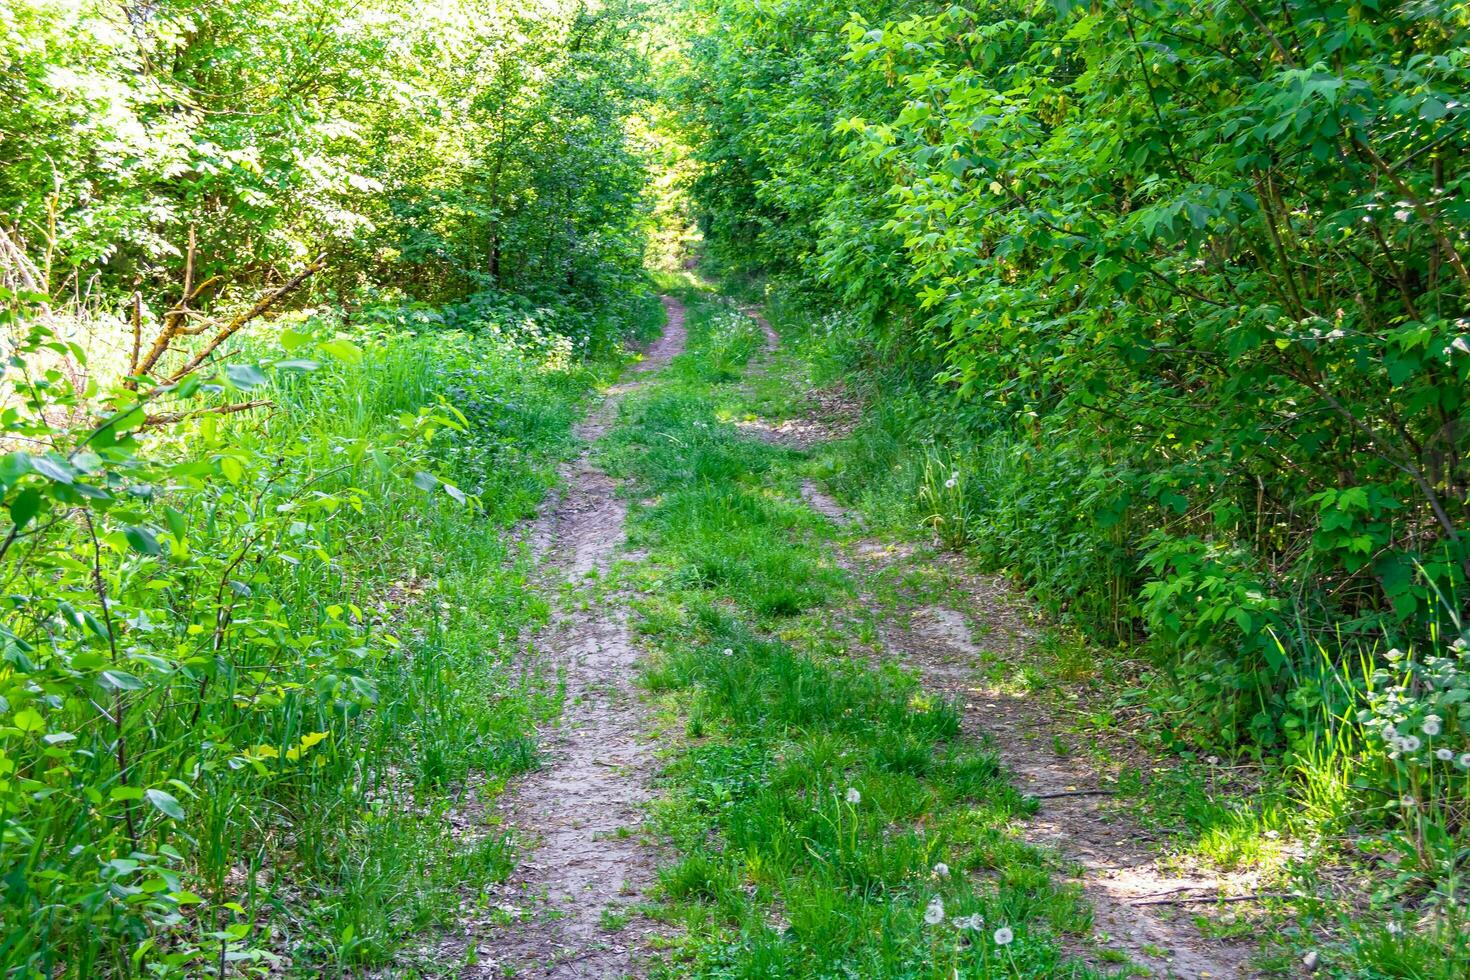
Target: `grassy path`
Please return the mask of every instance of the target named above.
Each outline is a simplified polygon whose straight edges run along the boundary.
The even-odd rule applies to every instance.
[[[588,450],[563,471],[565,488],[532,530],[550,588],[562,590],[561,612],[536,645],[536,669],[559,677],[565,702],[560,725],[545,738],[546,764],[507,793],[503,816],[530,850],[509,886],[501,915],[471,930],[468,976],[603,977],[951,977],[1252,976],[1247,947],[1204,937],[1183,913],[1132,904],[1154,893],[1220,885],[1158,874],[1127,823],[1096,807],[1096,784],[1083,766],[1044,744],[1045,719],[994,683],[996,663],[1031,641],[1023,607],[997,582],[972,576],[957,562],[909,544],[876,540],[812,478],[810,451],[825,427],[812,420],[771,424],[754,413],[790,369],[768,324],[714,298],[690,292],[691,307],[668,300],[669,327],[647,357],[577,428]],[[634,561],[615,562],[626,531]],[[648,836],[668,846],[657,856]]]
[[[769,325],[706,297],[691,305],[689,352],[623,404],[621,422],[602,440],[604,465],[632,492],[628,533],[650,559],[635,570],[637,624],[653,650],[642,676],[674,745],[651,823],[678,855],[658,872],[662,917],[678,927],[660,971],[668,976],[751,977],[1088,977],[1118,974],[1217,978],[1251,976],[1246,948],[1204,937],[1183,914],[1132,907],[1140,893],[1097,888],[1101,868],[1144,865],[1125,824],[1111,829],[1082,799],[1060,799],[1027,831],[1039,804],[1012,784],[1023,775],[1029,795],[1075,791],[1075,765],[1029,766],[1034,731],[988,731],[1034,724],[980,691],[991,641],[1014,623],[973,624],[970,616],[1017,616],[1016,608],[955,591],[930,554],[864,538],[845,511],[810,479],[809,447],[822,425],[752,417],[763,390],[790,386]],[[1082,877],[1071,845],[1082,827],[1094,832]],[[1138,869],[1132,885],[1157,883]]]

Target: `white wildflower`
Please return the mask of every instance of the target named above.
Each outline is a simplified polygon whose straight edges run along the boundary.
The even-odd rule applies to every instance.
[[[1014,937],[1013,931],[1008,927],[1001,927],[995,931],[993,937],[996,944],[1000,946],[1005,946],[1011,943]]]
[[[1412,212],[1406,208],[1396,209],[1394,213],[1395,219],[1401,222],[1406,222],[1410,217]]]
[[[1208,765],[1214,766],[1218,765],[1220,762],[1219,756],[1212,755],[1205,758]]]
[[[1463,769],[1470,769],[1470,752],[1465,752],[1460,755],[1456,763]]]
[[[1439,716],[1433,715],[1429,715],[1425,719],[1422,725],[1422,730],[1426,736],[1434,737],[1440,734],[1442,730],[1442,720]]]
[[[1401,740],[1402,751],[1411,752],[1417,751],[1422,745],[1422,741],[1418,736],[1408,735]]]
[[[952,921],[953,926],[957,929],[962,930],[977,931],[983,927],[984,921],[983,917],[977,913],[967,916],[956,917]]]
[[[1388,922],[1385,927],[1387,932],[1392,935],[1402,934],[1403,928],[1398,922]]]
[[[846,802],[853,805],[858,805],[861,801],[861,793],[854,787],[850,787],[846,793]]]
[[[932,926],[938,924],[944,920],[945,916],[945,911],[942,899],[937,896],[930,901],[926,907],[924,917],[925,923]]]
[[[1454,758],[1454,754],[1452,750],[1443,747],[1435,751],[1435,757],[1441,761],[1449,761]]]
[[[933,871],[935,875],[941,878],[947,878],[950,874],[950,868],[945,862],[938,862],[933,867]]]
[[[958,482],[956,478],[952,477],[945,481],[944,486],[948,489],[952,489],[956,487]]]
[[[727,657],[733,656],[733,648],[725,648],[723,651],[723,655]]]

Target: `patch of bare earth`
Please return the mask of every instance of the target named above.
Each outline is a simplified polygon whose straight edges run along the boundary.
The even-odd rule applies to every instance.
[[[558,579],[570,585],[562,611],[536,644],[536,668],[564,679],[565,707],[557,727],[541,734],[546,765],[515,783],[497,805],[521,842],[534,842],[510,883],[497,889],[498,909],[515,920],[502,926],[490,921],[466,923],[474,963],[461,974],[467,977],[605,978],[633,974],[658,926],[638,916],[635,909],[654,880],[655,856],[637,835],[656,766],[645,717],[632,683],[640,654],[628,625],[626,606],[597,588],[611,568],[623,538],[625,503],[616,496],[616,482],[596,465],[590,446],[614,424],[620,399],[640,384],[640,375],[664,366],[685,347],[684,310],[676,300],[664,298],[669,320],[664,333],[619,385],[613,387],[576,430],[589,448],[563,469],[563,490],[537,521],[530,540],[545,562],[547,585],[554,591]]]

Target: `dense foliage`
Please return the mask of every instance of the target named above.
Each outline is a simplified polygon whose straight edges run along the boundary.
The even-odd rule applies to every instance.
[[[963,443],[956,464],[974,472],[962,501],[973,537],[1082,621],[1128,637],[1143,629],[1171,657],[1172,711],[1201,739],[1279,745],[1319,672],[1318,646],[1445,649],[1459,636],[1469,558],[1467,379],[1470,369],[1464,156],[1470,15],[1463,4],[1149,3],[950,5],[704,0],[696,5],[703,36],[691,47],[690,124],[705,135],[698,197],[715,253],[786,274],[866,315],[833,321],[868,357],[899,366],[950,407],[915,426]],[[1470,730],[1455,709],[1451,732]]]
[[[623,125],[639,97],[638,12],[631,4],[442,2],[345,4],[251,0],[221,4],[186,1],[134,5],[23,0],[0,9],[0,214],[43,266],[52,291],[108,296],[139,290],[149,307],[172,305],[184,278],[190,236],[196,238],[195,283],[211,282],[197,302],[224,301],[234,289],[326,253],[329,285],[344,297],[386,288],[426,301],[454,300],[481,289],[606,301],[624,295],[641,268],[644,171]]]
[[[0,968],[7,976],[208,975],[322,970],[389,961],[405,942],[511,868],[510,841],[451,812],[455,803],[535,764],[534,726],[551,694],[507,666],[518,635],[546,613],[503,526],[529,515],[549,484],[580,402],[623,334],[658,315],[642,277],[646,172],[629,120],[641,104],[635,4],[378,0],[356,4],[262,0],[130,4],[21,0],[0,5],[0,322],[6,353],[0,425],[0,575]]]

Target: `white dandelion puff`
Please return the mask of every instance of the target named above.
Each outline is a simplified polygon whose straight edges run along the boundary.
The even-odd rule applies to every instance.
[[[994,933],[993,938],[996,944],[1000,946],[1005,946],[1010,944],[1014,938],[1014,934],[1011,928],[1007,927],[1000,927]]]
[[[853,805],[858,805],[861,801],[861,793],[856,787],[849,787],[846,793],[846,802]]]
[[[1422,730],[1425,735],[1431,737],[1439,735],[1442,730],[1442,720],[1439,716],[1433,715],[1429,715],[1425,719],[1422,725]]]
[[[941,898],[935,897],[928,904],[925,908],[924,917],[925,923],[932,926],[938,924],[944,920],[945,916],[945,909]]]
[[[1402,751],[1411,752],[1417,751],[1422,746],[1422,742],[1420,738],[1414,735],[1404,736],[1401,742]]]
[[[944,486],[949,489],[954,489],[957,485],[957,478],[951,477],[945,481]]]
[[[950,868],[945,862],[938,862],[933,867],[933,872],[937,877],[946,878],[950,876]]]
[[[1435,757],[1441,761],[1449,761],[1455,757],[1453,751],[1447,748],[1441,748],[1436,750]]]
[[[1456,763],[1463,769],[1470,769],[1470,752],[1465,752],[1460,755]]]

